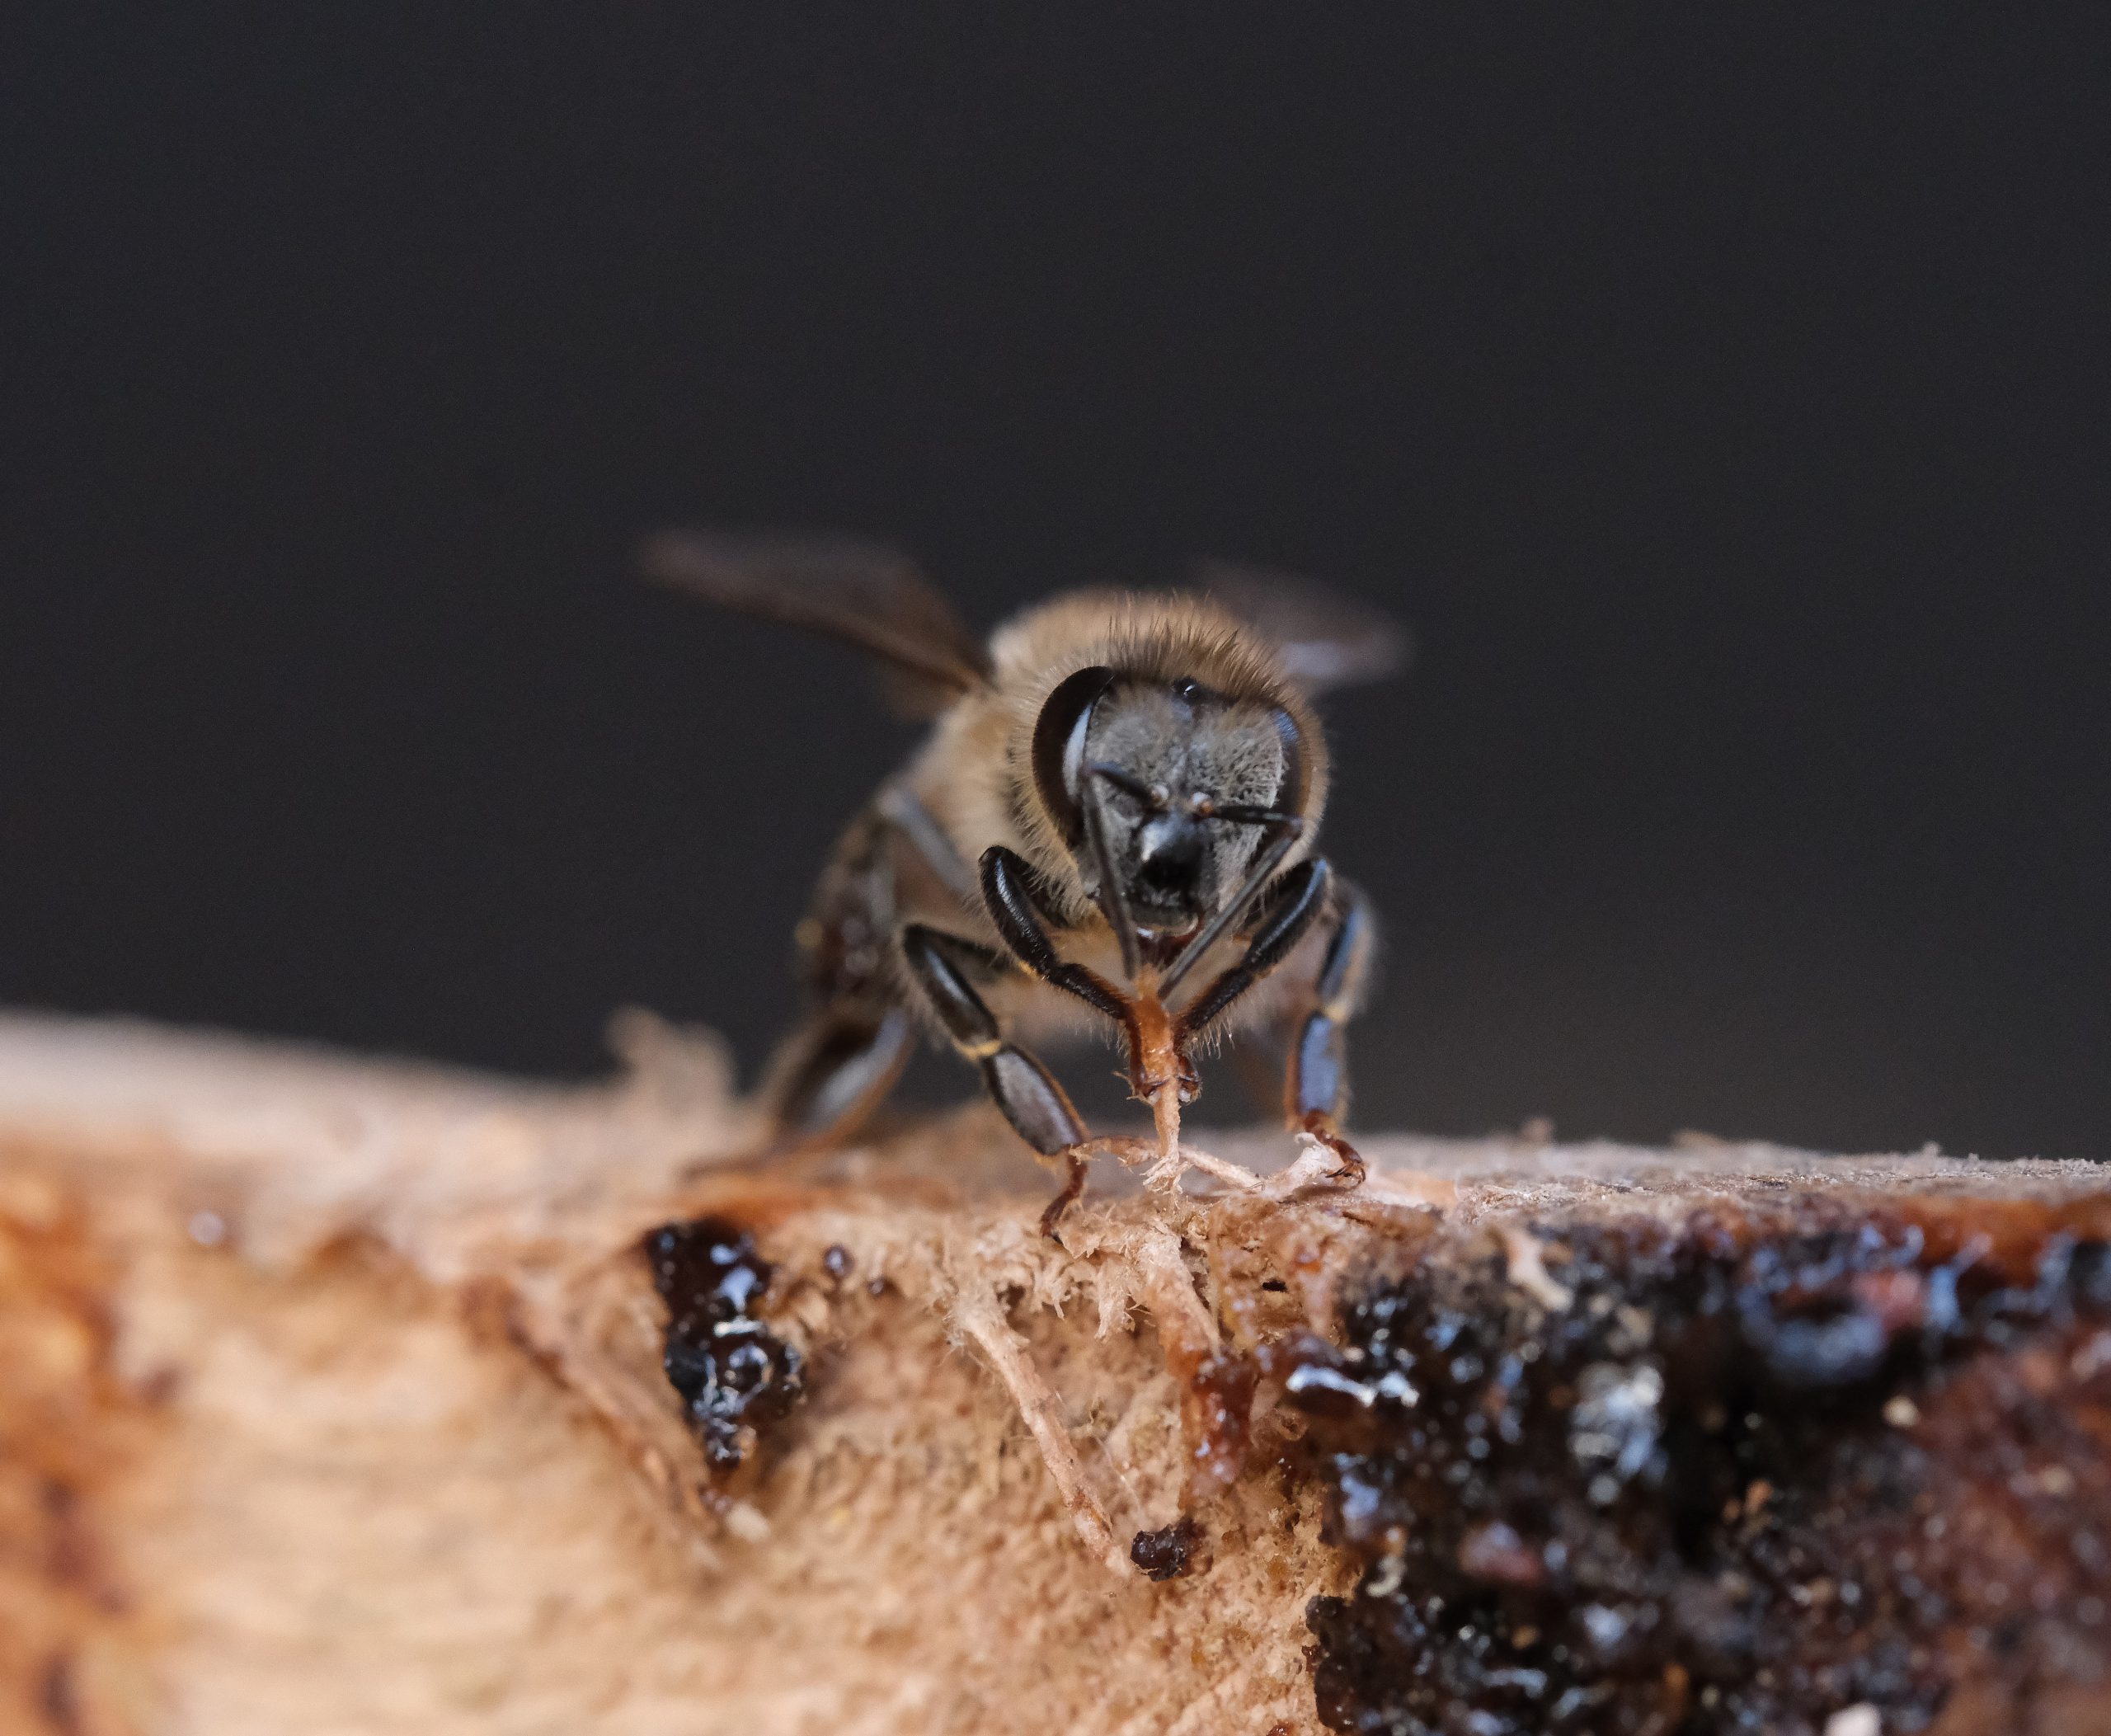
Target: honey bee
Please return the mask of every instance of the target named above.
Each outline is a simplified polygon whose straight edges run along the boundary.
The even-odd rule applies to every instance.
[[[843,1141],[887,1096],[926,1025],[979,1069],[988,1094],[1021,1139],[1065,1177],[1041,1222],[1047,1233],[1082,1191],[1092,1155],[1140,1160],[1144,1141],[1093,1138],[1057,1078],[1028,1046],[1088,1025],[1111,1026],[1124,1043],[1131,1092],[1153,1108],[1161,1163],[1178,1172],[1179,1112],[1199,1094],[1194,1051],[1233,1033],[1287,1033],[1282,1114],[1323,1165],[1310,1176],[1353,1187],[1363,1165],[1340,1130],[1347,1092],[1343,1035],[1368,978],[1375,929],[1364,896],[1315,851],[1328,789],[1328,756],[1312,694],[1390,670],[1400,642],[1389,623],[1292,581],[1234,568],[1206,567],[1190,592],[1078,592],[1032,608],[980,643],[911,562],[865,543],[667,533],[645,545],[647,576],[721,605],[847,640],[872,656],[896,708],[933,723],[928,738],[843,832],[797,934],[811,1011],[770,1062],[763,1087],[780,1150]]]

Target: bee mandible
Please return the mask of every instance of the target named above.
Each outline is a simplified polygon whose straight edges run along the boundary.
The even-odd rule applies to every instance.
[[[979,1069],[989,1094],[1019,1137],[1065,1176],[1041,1221],[1048,1233],[1082,1190],[1093,1154],[1138,1160],[1142,1141],[1093,1138],[1060,1082],[1028,1045],[1103,1020],[1121,1037],[1131,1093],[1154,1110],[1159,1158],[1178,1174],[1179,1111],[1199,1094],[1195,1049],[1229,1035],[1284,1037],[1283,1117],[1338,1183],[1354,1185],[1363,1165],[1340,1129],[1347,1096],[1344,1034],[1369,977],[1375,930],[1366,899],[1315,850],[1328,788],[1328,753],[1310,698],[1323,689],[1389,672],[1401,642],[1388,622],[1300,582],[1228,567],[1201,568],[1195,590],[1164,595],[1102,590],[1063,595],[1018,615],[981,644],[910,562],[866,543],[668,533],[645,545],[647,575],[739,611],[802,626],[852,643],[872,656],[896,708],[932,722],[929,736],[843,832],[798,934],[811,1013],[776,1051],[763,1087],[780,1149],[838,1142],[852,1135],[891,1090],[925,1024]]]

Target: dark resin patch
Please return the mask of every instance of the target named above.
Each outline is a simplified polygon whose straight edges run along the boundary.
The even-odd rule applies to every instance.
[[[751,1235],[738,1226],[718,1219],[665,1226],[648,1235],[646,1244],[656,1287],[670,1310],[663,1366],[712,1465],[725,1470],[739,1465],[752,1446],[757,1431],[786,1417],[803,1392],[802,1360],[797,1348],[776,1338],[750,1310],[767,1291],[774,1268],[757,1255]]]
[[[1163,1581],[1182,1576],[1187,1570],[1191,1553],[1198,1535],[1196,1522],[1192,1517],[1184,1515],[1173,1523],[1156,1530],[1136,1532],[1129,1551],[1131,1562],[1152,1581]]]
[[[2033,1707],[2111,1689],[2111,1271],[2098,1221],[2033,1205],[1963,1202],[1888,1206],[1854,1221],[1842,1207],[1768,1223],[1712,1214],[1685,1225],[1535,1226],[1544,1268],[1512,1285],[1502,1256],[1424,1263],[1408,1279],[1374,1286],[1344,1318],[1344,1349],[1309,1338],[1276,1352],[1292,1402],[1309,1416],[1312,1461],[1330,1483],[1329,1535],[1365,1564],[1356,1593],[1311,1605],[1319,1714],[1329,1729],[1372,1736],[1696,1736],[1728,1732],[1817,1736],[1839,1711],[1868,1704],[1887,1733],[1926,1730],[1948,1701],[1993,1708],[1993,1729],[2029,1729]]]

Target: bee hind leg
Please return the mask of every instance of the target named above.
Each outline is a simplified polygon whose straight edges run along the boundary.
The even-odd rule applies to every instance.
[[[764,1090],[774,1128],[772,1148],[775,1152],[834,1144],[849,1137],[866,1122],[893,1089],[913,1051],[915,1035],[913,1020],[905,1008],[845,1001],[825,1004],[786,1042],[773,1061]]]
[[[903,958],[957,1052],[978,1066],[990,1097],[1013,1129],[1043,1159],[1064,1160],[1068,1167],[1064,1186],[1043,1215],[1041,1228],[1051,1236],[1061,1214],[1083,1192],[1092,1141],[1074,1106],[1048,1068],[1028,1051],[1005,1038],[994,1015],[970,980],[966,967],[976,963],[1001,971],[1004,962],[976,943],[921,924],[910,924],[901,932]]]

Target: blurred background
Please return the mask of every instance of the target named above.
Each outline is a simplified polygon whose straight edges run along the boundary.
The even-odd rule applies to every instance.
[[[637,534],[665,523],[857,531],[914,551],[979,624],[1079,580],[1165,581],[1205,553],[1305,571],[1395,611],[1419,646],[1406,679],[1332,702],[1341,766],[1328,849],[1378,899],[1390,936],[1385,986],[1360,1035],[1360,1122],[1474,1133],[1547,1115],[1564,1136],[1761,1135],[1828,1146],[2101,1155],[2111,1149],[2106,557],[2111,548],[2107,54],[2038,19],[1927,9],[1455,9],[507,7],[62,9],[0,27],[0,1002],[207,1023],[543,1074],[597,1071],[609,1011],[627,1002],[731,1030],[750,1070],[793,1009],[789,934],[836,827],[915,738],[872,707],[849,655],[644,589],[627,572]]]

